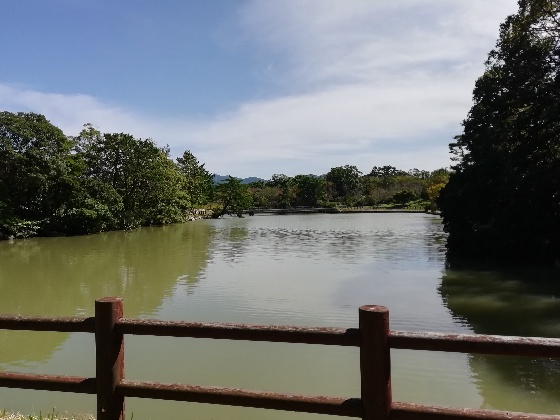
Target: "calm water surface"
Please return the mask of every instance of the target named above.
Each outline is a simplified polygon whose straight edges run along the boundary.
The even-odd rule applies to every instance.
[[[560,292],[554,272],[527,270],[445,269],[444,238],[439,217],[420,214],[342,214],[330,215],[255,216],[242,219],[205,220],[178,225],[71,238],[49,238],[0,243],[0,313],[55,316],[93,316],[95,298],[116,295],[124,297],[125,317],[178,320],[349,327],[357,327],[358,307],[365,304],[386,305],[390,310],[391,329],[402,330],[560,337]],[[131,379],[248,388],[283,392],[352,397],[359,396],[358,349],[308,345],[126,336],[126,378]],[[394,400],[445,405],[560,414],[560,365],[557,361],[399,350],[392,352]],[[94,340],[91,334],[0,331],[0,371],[94,376]],[[134,412],[134,419],[181,418],[196,419],[325,419],[331,417],[151,400],[127,399],[127,418]],[[36,414],[56,409],[61,412],[95,412],[95,399],[90,396],[0,388],[0,408]]]

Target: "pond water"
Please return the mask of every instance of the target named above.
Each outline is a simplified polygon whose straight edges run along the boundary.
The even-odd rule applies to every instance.
[[[107,296],[123,296],[125,317],[176,320],[312,326],[357,327],[359,306],[369,303],[389,307],[391,329],[398,330],[560,337],[560,290],[558,272],[478,268],[446,269],[445,238],[439,217],[421,214],[320,214],[314,215],[264,216],[198,221],[177,225],[69,238],[44,238],[0,243],[0,313],[48,316],[92,316],[95,299]],[[359,365],[357,348],[198,339],[125,337],[125,362],[127,379],[232,387],[283,392],[351,397],[359,397]],[[393,399],[397,401],[560,414],[560,361],[418,351],[392,350]],[[94,377],[94,339],[92,334],[0,331],[0,371],[12,371]],[[131,398],[127,400],[127,418],[142,419],[175,418],[202,419],[325,419],[329,416]],[[94,396],[0,388],[0,408],[24,413],[67,412],[95,412]]]

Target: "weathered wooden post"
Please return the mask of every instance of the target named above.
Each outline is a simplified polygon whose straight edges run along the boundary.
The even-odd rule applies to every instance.
[[[391,384],[390,349],[388,344],[389,328],[389,312],[387,308],[382,306],[367,305],[359,307],[359,327],[361,336],[360,357],[361,387],[361,398],[364,410],[363,420],[384,420],[389,418],[392,399]]]
[[[124,420],[124,397],[115,394],[116,385],[124,378],[124,342],[122,334],[117,333],[115,325],[123,315],[123,302],[121,297],[107,297],[95,301],[95,325],[96,361],[97,407],[97,420]]]

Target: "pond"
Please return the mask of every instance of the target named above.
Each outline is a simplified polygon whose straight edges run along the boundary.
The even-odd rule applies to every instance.
[[[0,243],[0,313],[48,316],[92,316],[95,299],[107,296],[123,296],[125,317],[174,320],[310,326],[357,327],[359,306],[369,303],[389,307],[391,329],[398,330],[560,337],[560,288],[555,273],[544,270],[483,269],[476,267],[446,269],[444,235],[439,217],[425,214],[318,214],[310,215],[262,216],[195,221],[184,224],[69,238],[44,238]],[[359,397],[359,364],[357,348],[198,339],[125,337],[127,379],[232,387],[283,392],[348,397]],[[397,401],[560,414],[560,365],[559,361],[400,350],[392,350],[393,399]],[[94,377],[94,339],[92,334],[0,331],[0,370]],[[173,418],[206,419],[325,419],[329,416],[131,398],[127,400],[127,418],[142,419]],[[94,396],[0,388],[0,408],[24,413],[67,412],[95,412]]]

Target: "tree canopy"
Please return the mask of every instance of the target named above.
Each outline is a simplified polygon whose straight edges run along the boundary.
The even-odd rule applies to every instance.
[[[252,204],[252,200],[249,194],[247,185],[241,184],[241,179],[229,176],[227,179],[216,186],[215,197],[216,201],[219,203],[220,207],[217,211],[213,213],[213,217],[217,218],[222,216],[225,214],[234,214],[242,218],[242,211],[249,208]]]
[[[13,233],[16,228],[32,234],[40,229],[40,222],[64,210],[65,194],[71,183],[69,178],[76,167],[74,159],[70,154],[72,143],[61,130],[54,126],[42,115],[31,113],[20,113],[0,112],[0,188],[0,236]]]
[[[326,180],[331,183],[332,187],[331,194],[333,198],[339,198],[346,203],[351,203],[360,192],[360,178],[362,174],[357,168],[356,166],[348,165],[332,168],[326,175]]]
[[[470,257],[545,263],[560,262],[560,0],[518,0],[518,13],[508,17],[500,28],[500,36],[495,47],[489,54],[484,73],[476,82],[473,94],[474,103],[467,117],[463,122],[463,131],[450,146],[456,162],[448,184],[442,191],[439,199],[445,230],[449,232],[448,249],[450,257]]]
[[[185,183],[185,190],[187,198],[191,206],[202,205],[211,199],[213,190],[213,174],[205,169],[205,164],[201,164],[195,156],[189,151],[185,151],[182,156],[176,159],[179,171],[183,174]]]
[[[101,133],[88,123],[77,137],[69,137],[39,114],[1,112],[0,117],[0,160],[4,163],[0,168],[0,237],[18,237],[84,234],[117,229],[129,229],[146,225],[172,223],[182,221],[190,205],[187,189],[187,177],[169,157],[169,148],[158,148],[152,139],[136,139],[132,135],[123,133]]]

